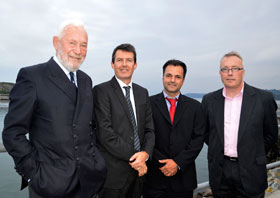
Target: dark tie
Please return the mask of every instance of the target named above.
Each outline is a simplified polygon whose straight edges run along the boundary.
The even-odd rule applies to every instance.
[[[126,93],[126,99],[128,106],[130,115],[130,119],[132,123],[133,127],[134,135],[134,148],[138,151],[140,151],[140,143],[138,134],[138,130],[135,119],[134,113],[131,102],[130,97],[130,86],[124,86]]]
[[[176,108],[176,104],[177,98],[172,99],[167,97],[166,98],[169,102],[171,106],[170,105],[169,113],[171,121],[171,124],[173,124],[174,117]]]
[[[68,73],[70,74],[70,81],[76,86],[74,77],[74,73],[72,72]]]

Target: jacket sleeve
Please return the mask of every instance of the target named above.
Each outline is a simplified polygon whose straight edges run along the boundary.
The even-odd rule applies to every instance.
[[[149,155],[150,160],[151,159],[154,146],[155,142],[154,126],[153,123],[152,112],[150,102],[148,95],[148,93],[146,90],[146,98],[147,100],[146,104],[145,121],[144,128],[145,126],[144,135],[144,141],[141,147],[141,148],[142,151],[146,151]]]
[[[13,158],[15,163],[15,167],[18,173],[27,181],[31,178],[32,172],[35,168],[35,162],[32,156],[34,149],[27,138],[26,139],[26,134],[29,133],[30,128],[32,120],[32,116],[36,103],[36,90],[31,77],[27,71],[23,67],[19,72],[16,83],[10,93],[10,100],[9,109],[4,121],[4,129],[2,135],[4,145],[7,151]]]
[[[263,132],[264,140],[265,150],[267,153],[272,146],[277,140],[278,134],[278,129],[277,116],[276,112],[278,107],[273,97],[270,93],[267,93],[267,97],[266,95],[264,102],[264,123]]]

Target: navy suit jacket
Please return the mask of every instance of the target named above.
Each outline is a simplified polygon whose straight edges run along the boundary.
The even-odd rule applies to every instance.
[[[80,70],[77,71],[78,90],[69,80],[62,70],[52,58],[48,62],[34,66],[27,67],[23,68],[19,71],[16,83],[10,93],[10,101],[9,110],[5,118],[3,134],[3,143],[8,152],[14,158],[16,171],[23,177],[23,188],[27,185],[26,181],[30,180],[29,184],[38,195],[45,197],[66,197],[74,191],[79,184],[81,188],[81,197],[90,197],[97,192],[103,183],[106,173],[105,162],[95,144],[95,123],[93,115],[93,106],[92,83],[90,77]],[[27,133],[29,134],[29,139],[25,138]]]

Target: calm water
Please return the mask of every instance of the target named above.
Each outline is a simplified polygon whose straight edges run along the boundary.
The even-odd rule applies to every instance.
[[[12,159],[6,152],[4,153],[0,153],[0,197],[7,198],[20,198],[18,197],[24,198],[28,198],[28,190],[26,189],[20,192],[21,178],[16,172],[14,168],[14,164]],[[6,102],[0,101],[0,130],[2,135],[3,124],[4,118],[7,112],[8,108],[8,102]],[[0,142],[2,143],[2,136],[1,134]]]

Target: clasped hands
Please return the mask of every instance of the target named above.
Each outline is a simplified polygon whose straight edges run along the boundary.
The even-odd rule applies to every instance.
[[[138,152],[133,155],[129,160],[130,161],[129,163],[131,167],[137,171],[138,171],[138,176],[142,176],[146,174],[147,172],[146,160],[147,160],[149,156],[147,152],[143,151],[139,152]]]
[[[165,165],[163,167],[159,168],[164,175],[170,177],[170,176],[174,176],[177,172],[178,170],[178,166],[176,162],[174,160],[170,159],[162,159],[164,160],[159,160],[160,163],[165,163]]]

